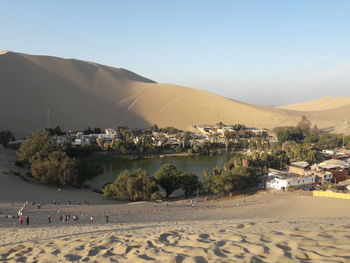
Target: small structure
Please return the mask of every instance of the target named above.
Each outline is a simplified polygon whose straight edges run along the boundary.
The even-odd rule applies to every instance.
[[[298,187],[310,185],[315,183],[315,175],[309,174],[311,175],[303,176],[287,172],[276,170],[270,169],[269,172],[269,176],[270,180],[266,182],[266,188],[270,189],[281,190],[285,190],[289,187]]]
[[[309,174],[310,168],[309,170],[310,166],[309,163],[305,161],[300,161],[296,162],[292,162],[289,166],[289,172],[292,173],[304,176]]]

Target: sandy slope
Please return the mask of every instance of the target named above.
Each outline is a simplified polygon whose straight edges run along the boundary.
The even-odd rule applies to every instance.
[[[2,96],[0,98],[0,129],[9,129],[15,132],[19,137],[32,132],[47,125],[47,109],[50,108],[50,127],[59,125],[64,129],[81,129],[89,126],[112,127],[127,125],[131,127],[147,127],[156,122],[160,126],[174,126],[184,129],[189,129],[193,125],[214,124],[220,121],[228,123],[241,123],[260,128],[270,128],[275,126],[293,124],[300,118],[298,113],[285,111],[280,109],[250,105],[227,99],[208,92],[174,85],[160,84],[123,69],[115,68],[78,60],[44,56],[35,56],[11,52],[7,52],[0,55],[0,87]]]
[[[324,97],[317,99],[303,102],[277,107],[277,108],[293,110],[298,111],[320,111],[331,110],[343,107],[349,105],[350,105],[350,98],[347,97],[343,98],[338,98],[327,96],[328,97]]]
[[[8,244],[0,247],[1,259],[10,262],[77,262],[218,262],[349,262],[350,228],[349,222],[344,219],[320,219],[286,220],[265,219],[261,220],[225,221],[179,222],[175,224],[155,224],[121,225],[70,227],[51,229],[46,228],[30,230],[31,241],[19,242],[29,234],[27,229],[7,229],[2,236],[2,242],[13,240],[15,244]],[[9,231],[13,231],[16,235],[11,235]]]
[[[159,209],[158,215],[151,215],[147,208],[152,206],[151,202],[132,205],[122,205],[110,206],[110,211],[120,211],[117,216],[110,215],[111,223],[104,223],[104,217],[97,212],[102,210],[98,205],[85,207],[80,220],[86,221],[60,223],[55,221],[49,226],[45,220],[48,210],[47,205],[39,210],[32,208],[25,209],[25,214],[29,214],[34,222],[29,226],[1,226],[7,220],[14,220],[16,225],[16,219],[0,219],[1,238],[0,245],[0,261],[13,262],[163,262],[349,262],[350,254],[348,249],[350,245],[349,200],[344,200],[297,195],[291,193],[271,194],[246,198],[245,202],[241,199],[216,202],[209,202],[210,209],[202,209],[209,203],[199,203],[197,208],[176,207],[177,203],[171,202],[169,208]],[[43,219],[39,226],[35,224],[35,214],[41,214]],[[145,223],[134,222],[134,215],[148,219]],[[119,223],[125,212],[132,223]],[[163,219],[174,210],[175,212],[169,221]],[[90,215],[95,216],[96,222],[88,223]],[[254,199],[271,201],[250,203]],[[230,206],[233,202],[242,204],[238,207]],[[7,209],[6,205],[0,203],[0,207]],[[181,220],[176,220],[181,215],[185,217]],[[192,218],[199,213],[200,218]]]
[[[344,122],[345,120],[349,123],[350,119],[350,98],[323,97],[319,99],[278,107],[276,108],[282,109],[299,114],[300,115],[304,115],[319,127],[325,128],[326,127],[333,127],[335,132],[349,134],[350,132],[350,128],[349,124],[344,127]]]
[[[148,127],[155,123],[162,127],[173,126],[190,131],[193,125],[214,124],[221,121],[228,124],[241,123],[251,127],[264,128],[296,124],[300,119],[302,115],[306,115],[311,121],[321,127],[335,126],[338,132],[343,125],[338,120],[350,116],[349,112],[338,107],[342,106],[347,107],[348,98],[340,99],[321,99],[314,102],[293,106],[288,106],[279,108],[256,106],[232,100],[204,91],[168,84],[160,84],[124,69],[111,67],[84,61],[46,56],[36,56],[11,52],[1,52],[0,57],[0,130],[7,129],[14,131],[18,139],[48,125],[48,107],[50,111],[49,126],[54,127],[59,125],[66,130],[75,130],[93,126],[113,128],[124,125],[134,128],[141,128]],[[328,110],[338,109],[335,113],[335,119]]]

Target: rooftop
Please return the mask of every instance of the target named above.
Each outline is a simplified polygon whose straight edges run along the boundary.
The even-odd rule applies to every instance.
[[[290,164],[291,166],[305,168],[309,166],[309,163],[305,161],[300,161],[296,162],[293,162]]]

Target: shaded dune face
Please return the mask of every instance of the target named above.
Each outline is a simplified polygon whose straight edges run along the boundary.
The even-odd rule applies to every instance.
[[[114,103],[126,95],[124,91],[114,92],[115,88],[127,90],[133,81],[129,79],[137,79],[151,83],[153,82],[126,70],[104,68],[98,65],[74,60],[67,60],[43,57],[33,57],[8,53],[0,57],[0,85],[1,89],[0,106],[0,129],[9,129],[22,136],[47,126],[47,109],[50,108],[50,127],[58,125],[65,129],[82,129],[89,126],[106,127],[114,127],[122,125],[139,126],[150,126],[143,118],[133,111],[126,112],[124,107]]]
[[[320,114],[316,117],[308,112],[277,108],[257,106],[244,103],[218,96],[209,92],[195,89],[168,84],[160,84],[127,70],[74,59],[67,59],[45,56],[35,56],[11,52],[7,52],[0,55],[0,130],[7,129],[15,132],[17,139],[47,126],[47,113],[50,108],[50,127],[60,126],[63,130],[80,130],[88,127],[115,128],[119,126],[128,126],[132,128],[145,128],[156,123],[159,127],[172,126],[185,130],[192,130],[194,125],[212,125],[221,121],[228,124],[240,123],[250,127],[271,129],[277,126],[294,125],[299,121],[302,115],[306,115],[311,121],[315,121],[319,127],[341,126],[326,115],[324,120]]]

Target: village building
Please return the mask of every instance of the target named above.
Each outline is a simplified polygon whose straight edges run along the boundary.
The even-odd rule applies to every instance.
[[[297,174],[303,176],[309,175],[310,173],[310,166],[308,162],[304,161],[300,161],[296,162],[293,162],[289,165],[288,172],[291,173]]]
[[[300,175],[283,171],[276,170],[272,169],[269,169],[269,171],[268,175],[269,179],[266,183],[266,188],[268,189],[281,190],[285,190],[290,187],[301,187],[311,185],[315,183],[315,175],[312,174],[305,176]]]
[[[315,174],[316,176],[316,181],[319,183],[338,183],[342,181],[346,180],[350,178],[349,175],[347,168],[349,167],[349,163],[342,160],[334,159],[330,159],[314,165],[311,168]]]

